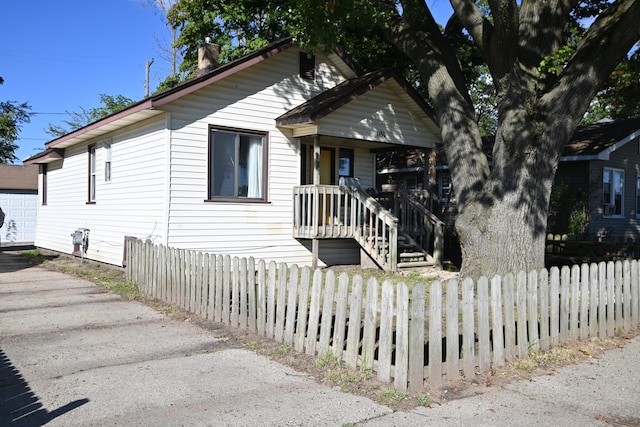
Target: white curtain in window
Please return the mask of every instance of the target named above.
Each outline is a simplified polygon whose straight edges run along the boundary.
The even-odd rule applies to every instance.
[[[263,186],[262,182],[263,178],[263,144],[262,137],[256,136],[251,136],[249,142],[249,150],[247,162],[248,192],[247,197],[252,198],[262,198],[262,190]]]

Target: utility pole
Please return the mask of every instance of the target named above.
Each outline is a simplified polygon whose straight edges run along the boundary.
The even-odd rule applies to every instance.
[[[149,82],[150,68],[154,61],[153,57],[151,60],[152,61],[147,61],[146,64],[146,70],[145,89],[145,98],[149,96],[149,87],[150,83]]]

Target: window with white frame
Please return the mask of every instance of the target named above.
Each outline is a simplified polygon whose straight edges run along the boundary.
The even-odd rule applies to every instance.
[[[111,142],[107,142],[105,143],[104,144],[104,152],[105,158],[104,167],[104,171],[105,177],[104,175],[105,182],[110,182],[111,180],[111,153],[112,151],[111,146]]]
[[[208,200],[231,199],[244,199],[265,200],[266,188],[266,167],[267,137],[266,133],[212,127],[210,131],[209,148],[209,185]]]
[[[89,145],[88,148],[88,203],[93,203],[96,199],[96,145]]]
[[[612,168],[604,168],[603,173],[603,216],[614,217],[624,217],[624,170]]]

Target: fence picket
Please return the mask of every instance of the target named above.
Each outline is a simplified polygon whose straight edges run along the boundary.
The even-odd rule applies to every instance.
[[[442,284],[438,281],[431,282],[429,301],[429,337],[428,341],[429,345],[429,382],[433,385],[440,385],[442,382]]]
[[[318,354],[321,358],[329,351],[329,347],[331,335],[330,336],[333,322],[334,302],[335,274],[332,270],[328,270],[325,277],[324,292],[322,304],[322,308],[320,334],[320,338],[318,344]]]
[[[288,298],[286,304],[285,328],[284,331],[284,342],[286,345],[293,346],[294,341],[295,323],[297,307],[299,268],[295,264],[290,267],[290,278],[287,289]]]
[[[489,371],[491,365],[490,352],[491,346],[490,339],[489,300],[489,289],[487,277],[481,277],[478,282],[477,288],[478,300],[478,365],[481,372],[485,372]]]
[[[322,280],[323,282],[322,271],[319,269],[315,269],[313,276],[313,282],[311,290],[311,300],[309,310],[309,322],[308,331],[305,344],[307,354],[311,355],[315,355],[318,337],[318,330],[320,315],[320,311],[322,296]]]
[[[622,262],[618,260],[615,264],[615,286],[615,312],[614,327],[613,336],[620,329],[624,329],[624,320],[622,317],[623,306],[622,305],[622,292],[623,288],[622,273]]]
[[[627,259],[623,263],[623,291],[622,289],[623,295],[622,301],[623,305],[623,327],[625,332],[629,332],[631,328],[632,323],[631,322],[631,264]]]
[[[640,280],[640,263],[636,260],[631,261],[631,282],[633,286],[631,286],[631,324],[634,326],[640,324],[640,285],[638,285]]]
[[[268,272],[267,291],[267,300],[266,323],[266,338],[273,338],[275,333],[276,311],[276,295],[277,273],[276,263],[272,260],[269,264]]]
[[[239,321],[239,315],[240,303],[239,299],[240,291],[240,282],[241,278],[239,262],[239,257],[233,257],[231,266],[230,299],[230,325],[235,328],[238,327]]]
[[[249,257],[247,264],[247,306],[248,314],[247,324],[249,332],[257,332],[256,324],[257,316],[256,293],[256,275],[255,258]]]
[[[570,303],[569,326],[569,338],[578,340],[579,336],[578,326],[579,322],[579,302],[580,280],[580,268],[577,264],[571,267]]]
[[[215,297],[215,289],[216,267],[216,255],[211,254],[208,260],[208,275],[207,306],[206,317],[209,321],[214,319]]]
[[[301,353],[304,352],[304,345],[307,334],[308,304],[309,302],[310,268],[305,266],[301,270],[301,275],[299,289],[299,296],[297,317],[295,331],[295,350]]]
[[[346,326],[347,307],[349,290],[349,278],[348,273],[342,272],[339,277],[338,292],[336,296],[336,304],[334,326],[333,341],[332,350],[337,359],[341,361],[343,357]]]
[[[274,338],[278,343],[282,343],[284,339],[284,331],[286,310],[287,282],[287,277],[288,269],[286,263],[280,263],[278,267],[278,281],[276,291],[275,323]]]
[[[508,273],[504,278],[502,282],[503,298],[504,322],[505,359],[508,363],[511,361],[517,356],[515,319],[514,312],[514,287],[515,289],[514,277],[512,273]]]
[[[382,295],[380,328],[380,332],[378,354],[378,379],[386,383],[390,382],[391,376],[391,362],[393,341],[392,337],[393,333],[393,317],[394,305],[393,301],[394,295],[394,289],[392,284],[389,280],[385,280],[382,285]]]
[[[353,285],[351,291],[351,299],[349,309],[347,340],[345,359],[346,364],[356,369],[358,362],[358,353],[360,346],[360,341],[362,306],[363,278],[357,274],[353,279]]]
[[[580,267],[581,274],[580,295],[579,339],[584,340],[589,336],[589,323],[588,319],[589,315],[589,293],[590,275],[589,264],[583,263]]]
[[[607,334],[607,287],[608,289],[607,283],[608,281],[606,263],[601,261],[598,268],[599,280],[599,294],[598,317],[598,336],[601,338],[606,338]]]
[[[536,271],[529,272],[527,288],[527,303],[528,333],[529,344],[532,349],[539,350],[540,346],[539,337],[539,327],[538,304],[538,272]]]
[[[614,262],[610,261],[607,264],[607,279],[606,281],[607,285],[606,300],[607,298],[606,309],[607,322],[606,329],[606,336],[611,337],[615,336],[615,304],[616,306],[615,297],[615,266]]]
[[[559,345],[560,319],[560,270],[556,267],[552,267],[550,273],[550,311],[549,309],[550,317],[550,344],[552,347]]]
[[[223,275],[222,280],[223,285],[222,288],[222,322],[229,325],[230,321],[231,287],[231,279],[232,275],[231,266],[231,258],[229,255],[225,255],[223,261],[223,267],[222,271]]]
[[[397,292],[396,305],[396,320],[395,324],[396,328],[395,359],[394,382],[394,387],[402,391],[407,391],[409,356],[409,289],[405,283],[401,282],[396,285]]]
[[[565,343],[568,339],[569,319],[570,307],[569,309],[570,295],[570,288],[571,272],[568,266],[563,266],[561,270],[560,295],[560,316],[559,343]]]
[[[549,275],[547,270],[542,270],[539,279],[539,299],[540,321],[540,348],[543,352],[549,349],[551,344],[550,340],[549,295]]]
[[[458,297],[459,293],[458,288],[459,287],[457,279],[452,279],[446,282],[446,308],[445,312],[446,320],[446,362],[445,369],[447,381],[453,380],[459,378],[459,334],[459,310]]]
[[[425,285],[422,283],[418,283],[412,287],[411,302],[409,318],[409,358],[408,375],[409,389],[415,392],[423,389],[424,384],[424,370],[425,362],[424,357],[425,335]],[[365,319],[365,328],[367,323]],[[363,344],[363,352],[364,350],[364,342]]]
[[[516,297],[515,297],[517,317],[516,325],[517,347],[517,353],[519,358],[528,358],[528,348],[527,325],[527,273],[521,270],[517,275],[516,284]]]
[[[366,305],[364,317],[363,343],[362,346],[362,369],[373,369],[374,365],[374,356],[377,324],[376,319],[377,319],[378,289],[378,281],[374,278],[370,278],[367,283],[366,300]]]
[[[258,261],[257,273],[256,302],[257,321],[256,319],[258,335],[264,337],[266,333],[266,318],[267,296],[266,262],[263,260]]]
[[[240,259],[239,274],[240,275],[239,282],[239,325],[241,329],[247,329],[248,321],[248,291],[247,286],[248,276],[247,259],[243,257]]]
[[[215,296],[215,307],[214,314],[216,323],[222,321],[223,306],[224,270],[225,258],[221,255],[216,256],[216,263]]]
[[[462,284],[462,362],[464,374],[467,378],[471,378],[475,373],[475,368],[476,364],[475,359],[475,324],[474,303],[475,299],[474,290],[474,281],[470,278],[466,278]]]

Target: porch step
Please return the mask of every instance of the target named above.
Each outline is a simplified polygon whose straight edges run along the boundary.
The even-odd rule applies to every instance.
[[[407,270],[416,269],[435,266],[435,263],[431,261],[425,261],[418,261],[402,262],[398,262],[397,266],[398,270]]]
[[[417,260],[424,259],[426,258],[426,254],[422,252],[400,252],[399,257],[400,261],[403,262],[413,260]]]

